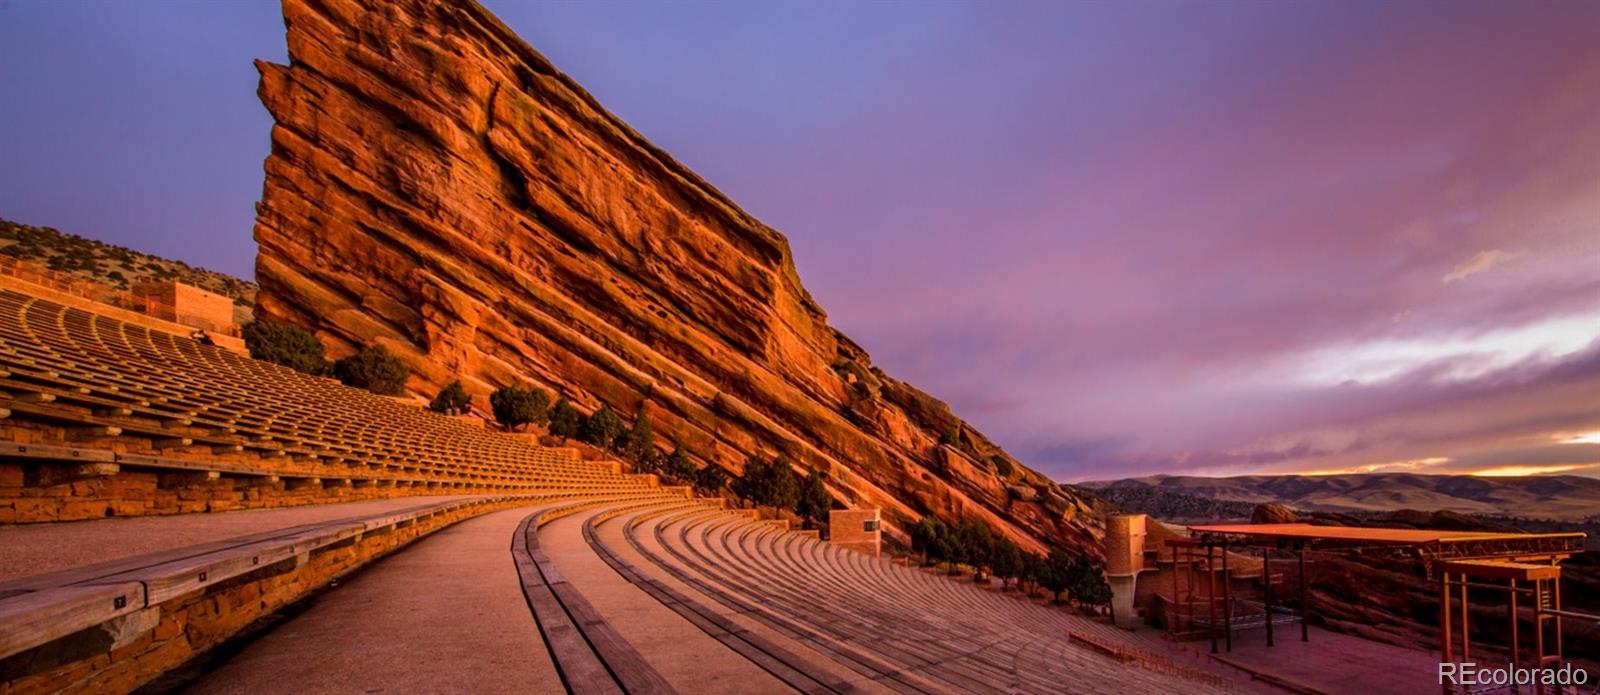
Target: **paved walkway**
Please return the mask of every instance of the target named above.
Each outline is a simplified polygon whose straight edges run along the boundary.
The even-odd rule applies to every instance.
[[[355,575],[348,583],[315,599],[315,605],[259,638],[192,686],[191,693],[256,693],[260,692],[471,693],[499,692],[556,693],[565,692],[525,601],[510,552],[512,534],[531,506],[495,512],[442,529]]]
[[[600,510],[593,510],[555,520],[540,530],[540,545],[566,579],[579,589],[606,621],[628,642],[680,693],[760,693],[793,691],[785,684],[708,635],[688,621],[621,577],[590,548],[582,536],[583,522]]]
[[[1312,628],[1309,642],[1301,642],[1299,625],[1284,625],[1276,634],[1275,647],[1266,647],[1264,628],[1235,632],[1233,652],[1219,654],[1218,661],[1234,664],[1324,692],[1348,692],[1369,695],[1412,695],[1438,691],[1438,654],[1395,646]],[[1209,642],[1193,642],[1202,651],[1209,651]]]
[[[301,506],[276,509],[129,518],[116,518],[88,521],[0,526],[0,577],[2,581],[234,538],[240,536],[459,499],[469,496],[415,496],[356,502]]]

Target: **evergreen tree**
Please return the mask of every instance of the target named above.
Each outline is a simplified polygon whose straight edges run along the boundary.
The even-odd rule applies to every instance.
[[[569,439],[578,438],[582,431],[582,416],[564,396],[559,398],[555,404],[549,411],[548,417],[550,434],[558,438],[563,444]]]
[[[717,465],[709,463],[694,474],[693,485],[696,491],[705,496],[716,495],[727,482],[727,477],[724,471]]]
[[[828,492],[820,472],[813,470],[807,476],[801,486],[795,511],[804,521],[806,528],[810,528],[813,523],[819,523],[825,520],[832,507],[832,497]]]
[[[526,424],[546,421],[548,417],[549,395],[536,387],[526,389],[514,386],[506,386],[495,390],[490,396],[491,409],[497,422],[512,430]]]
[[[691,482],[696,471],[695,466],[680,444],[675,443],[674,448],[664,461],[662,467],[664,474],[678,482]]]
[[[381,344],[366,346],[360,351],[335,362],[332,370],[335,377],[346,385],[367,390],[375,394],[393,396],[403,395],[409,372],[402,361]]]
[[[1012,580],[1018,579],[1023,570],[1023,556],[1018,546],[1009,537],[1001,536],[994,543],[991,562],[994,574],[1001,578],[1003,588]]]
[[[308,374],[321,375],[329,371],[323,344],[310,332],[297,326],[275,323],[264,320],[257,320],[243,327],[242,336],[251,357],[283,366]]]
[[[1061,594],[1070,588],[1072,579],[1072,560],[1062,551],[1052,549],[1038,571],[1038,582],[1040,586],[1053,593],[1055,602],[1059,603],[1061,599]]]
[[[585,442],[600,448],[605,449],[614,447],[618,439],[625,433],[625,427],[621,419],[607,405],[603,405],[584,421],[580,437]]]
[[[637,464],[642,464],[656,452],[653,429],[642,411],[636,418],[632,426],[621,438],[622,443],[620,447],[622,455]]]
[[[436,412],[454,415],[465,413],[470,407],[470,397],[465,391],[459,378],[441,389],[429,405],[429,409]]]

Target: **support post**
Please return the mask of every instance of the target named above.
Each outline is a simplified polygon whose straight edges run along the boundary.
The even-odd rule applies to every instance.
[[[1518,586],[1515,577],[1508,580],[1509,585],[1508,600],[1508,614],[1510,633],[1510,661],[1514,673],[1519,664],[1519,631],[1517,601]]]
[[[1222,586],[1225,633],[1225,650],[1231,654],[1232,648],[1232,627],[1233,605],[1231,598],[1230,576],[1228,566],[1228,547],[1225,539],[1221,545],[1222,560]]]
[[[1208,630],[1210,636],[1211,650],[1213,654],[1218,652],[1216,597],[1216,580],[1213,563],[1214,547],[1208,543],[1207,547],[1206,562],[1207,597],[1209,619]]]
[[[1545,661],[1544,636],[1545,631],[1544,626],[1543,612],[1545,604],[1545,586],[1546,580],[1534,579],[1535,592],[1533,600],[1534,604],[1535,650],[1536,657],[1535,666],[1543,666]]]
[[[1453,634],[1451,622],[1451,613],[1449,585],[1449,574],[1440,567],[1439,572],[1440,622],[1441,648],[1442,660],[1446,662],[1453,662]]]
[[[1264,547],[1262,553],[1262,570],[1264,586],[1264,606],[1266,622],[1267,647],[1274,647],[1274,630],[1272,608],[1272,576],[1270,566],[1270,549]]]
[[[1307,556],[1305,547],[1301,547],[1298,552],[1299,568],[1299,600],[1301,616],[1302,636],[1302,642],[1309,642],[1309,629],[1308,625],[1309,611],[1309,602],[1307,570]]]
[[[1463,662],[1470,661],[1470,632],[1467,575],[1462,574],[1460,585],[1461,617],[1460,629],[1462,642],[1462,648],[1461,653]]]

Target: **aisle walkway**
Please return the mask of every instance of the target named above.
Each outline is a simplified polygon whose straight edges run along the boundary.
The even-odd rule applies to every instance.
[[[193,685],[191,693],[297,692],[558,693],[565,691],[527,607],[509,550],[513,532],[531,508],[523,507],[490,513],[441,530],[356,575],[344,585],[317,598],[311,608],[272,630]]]
[[[0,525],[0,556],[7,560],[0,564],[0,582],[152,553],[234,539],[243,536],[309,524],[320,523],[473,497],[459,494],[455,496],[412,496],[366,501],[289,507],[276,509],[109,519],[41,524]]]
[[[621,577],[594,553],[582,536],[583,521],[603,510],[597,509],[555,520],[539,531],[541,546],[567,580],[577,587],[607,622],[644,657],[673,688],[684,693],[749,693],[792,692],[787,686],[742,656],[732,651],[656,600]]]

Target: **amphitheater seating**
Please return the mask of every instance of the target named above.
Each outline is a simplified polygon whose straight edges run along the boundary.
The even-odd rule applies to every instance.
[[[619,491],[650,486],[650,482],[636,477],[597,475],[596,464],[580,460],[575,451],[534,446],[396,401],[192,341],[35,298],[5,289],[0,294],[0,411],[7,419],[11,441],[0,444],[0,459],[40,467],[25,487],[41,487],[135,471],[165,473],[175,485],[230,479],[236,488],[264,487],[271,491],[317,488],[313,497],[349,498],[446,492]],[[106,505],[76,507],[36,517],[0,508],[0,522],[54,521],[111,515],[206,510],[207,506],[145,511],[110,499]]]
[[[48,535],[55,521],[85,519],[91,529],[140,521],[149,534],[175,527],[180,513],[372,500],[313,522],[265,526],[249,534],[64,566],[45,573],[0,580],[0,692],[126,692],[211,651],[244,628],[330,582],[437,529],[497,509],[526,515],[506,543],[519,585],[493,588],[517,593],[528,606],[527,627],[543,644],[560,683],[536,683],[529,689],[611,693],[798,691],[803,693],[1221,691],[1229,684],[1213,670],[1176,661],[1109,625],[828,544],[807,533],[659,485],[652,476],[624,475],[616,463],[585,461],[572,449],[542,447],[400,402],[11,290],[0,289],[0,454],[0,554],[18,552],[5,524],[30,524]],[[624,605],[651,613],[651,629],[694,638],[706,661],[751,679],[702,684],[681,664],[663,664],[669,649],[636,626],[611,622]],[[477,549],[510,526],[510,517],[483,518]],[[489,578],[442,574],[440,593]],[[605,590],[568,579],[563,562],[595,579],[604,577]],[[370,643],[328,645],[356,664]],[[428,652],[426,622],[410,637],[419,656]],[[449,689],[449,683],[411,683],[419,689]]]

